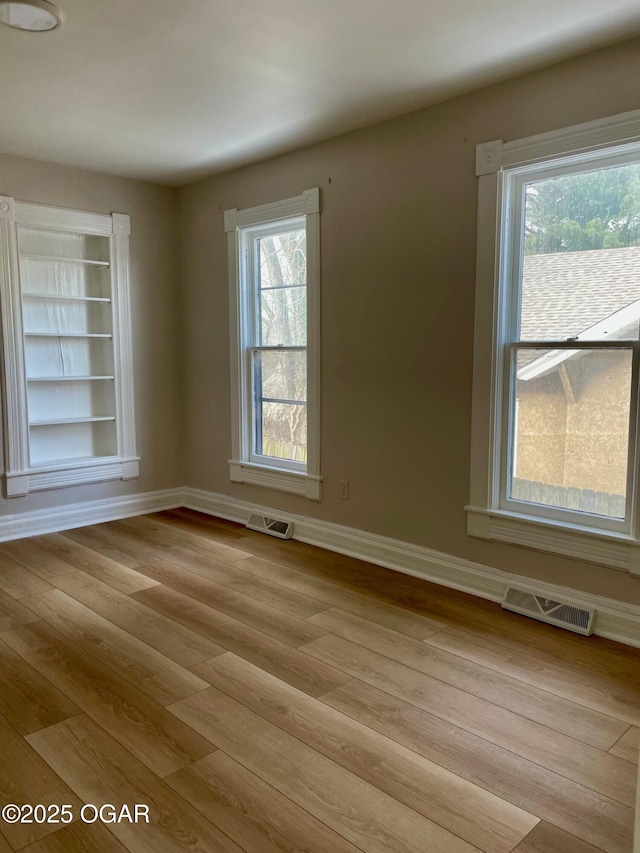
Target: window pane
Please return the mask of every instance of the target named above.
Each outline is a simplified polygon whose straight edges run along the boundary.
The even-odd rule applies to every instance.
[[[262,433],[256,451],[260,454],[281,459],[306,463],[307,455],[307,411],[305,405],[280,403],[263,403],[262,410],[261,429]]]
[[[279,287],[306,284],[306,230],[302,228],[259,239],[260,288],[266,288]]]
[[[524,249],[520,319],[520,340],[564,340],[576,337],[584,340],[617,339],[638,339],[640,309],[640,163],[531,182],[525,186]]]
[[[269,352],[258,352],[254,354],[256,396],[261,399],[271,399],[306,402],[307,379],[306,372],[306,352],[276,351]]]
[[[306,287],[287,287],[270,290],[261,290],[259,294],[260,302],[261,346],[306,346]]]
[[[254,352],[254,378],[256,417],[255,429],[256,435],[255,452],[261,455],[306,463],[307,429],[306,402],[307,390],[306,363],[306,352],[259,352]]]
[[[516,369],[514,402],[511,414],[512,446],[508,492],[510,498],[622,519],[625,513],[632,354],[630,350],[547,350],[519,349],[514,355]]]
[[[258,285],[259,344],[263,346],[279,345],[306,345],[306,230],[301,228],[258,239],[259,267]]]

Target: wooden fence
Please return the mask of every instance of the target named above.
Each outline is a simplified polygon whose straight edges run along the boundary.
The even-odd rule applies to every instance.
[[[307,457],[307,450],[306,446],[280,440],[263,437],[263,453],[267,456],[283,459],[288,459],[300,462],[306,463]]]
[[[624,518],[625,512],[625,496],[617,494],[611,494],[585,489],[552,485],[515,478],[512,482],[512,497],[515,499],[602,515],[615,518]]]

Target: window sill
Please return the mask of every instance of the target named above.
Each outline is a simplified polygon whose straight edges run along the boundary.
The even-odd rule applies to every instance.
[[[531,517],[513,514],[500,510],[489,510],[473,506],[467,506],[467,533],[472,537],[513,544],[618,569],[640,577],[640,542],[623,534],[567,525]]]
[[[311,500],[319,501],[321,496],[321,477],[277,468],[266,467],[240,461],[230,460],[230,478],[232,482],[260,486],[299,495]]]

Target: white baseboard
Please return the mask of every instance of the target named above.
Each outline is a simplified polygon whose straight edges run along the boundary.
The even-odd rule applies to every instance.
[[[251,511],[294,522],[293,538],[334,551],[495,601],[501,601],[508,585],[523,587],[537,594],[569,601],[577,606],[596,610],[595,634],[640,648],[640,607],[553,584],[545,583],[506,572],[437,551],[355,529],[288,513],[238,500],[227,496],[186,488],[183,492],[183,505],[197,511],[246,524]]]
[[[83,502],[10,515],[0,516],[0,542],[59,531],[179,507],[184,505],[184,489],[174,489],[127,496]]]

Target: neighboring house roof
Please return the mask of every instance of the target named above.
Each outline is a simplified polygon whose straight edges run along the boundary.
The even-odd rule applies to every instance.
[[[625,248],[524,256],[521,322],[521,339],[526,340],[566,340],[577,335],[640,298],[640,246]]]
[[[521,320],[521,340],[560,340],[575,339],[595,340],[637,338],[640,315],[640,247],[524,256]],[[518,378],[525,380],[539,376],[576,354],[580,351],[565,349],[548,351],[537,358],[532,353],[530,359],[521,353]]]

